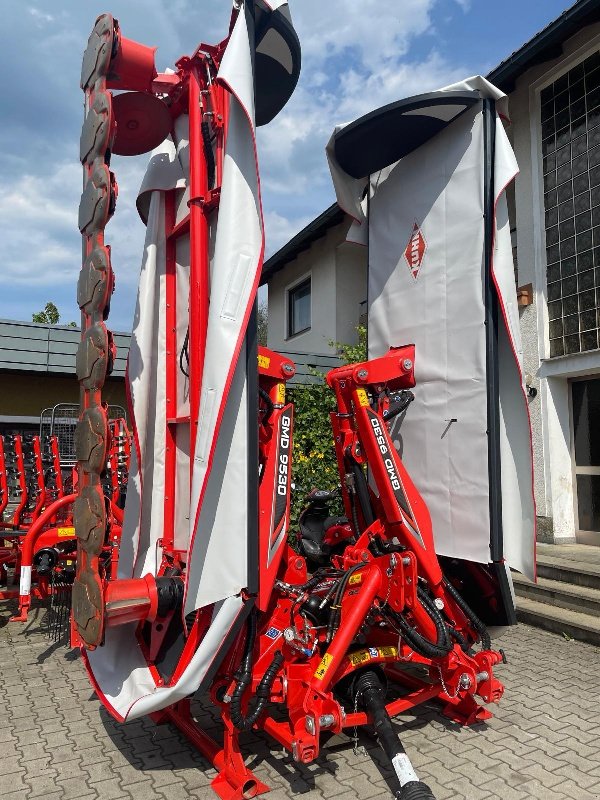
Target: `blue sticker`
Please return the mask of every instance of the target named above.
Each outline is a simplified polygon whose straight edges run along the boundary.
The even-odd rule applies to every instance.
[[[376,658],[377,658],[379,654],[377,648],[368,648],[369,653],[371,657]]]
[[[266,634],[264,635],[273,640],[277,639],[281,635],[281,631],[274,627],[270,627],[265,633]]]

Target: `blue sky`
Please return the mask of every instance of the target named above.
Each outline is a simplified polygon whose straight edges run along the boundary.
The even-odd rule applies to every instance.
[[[0,318],[27,320],[50,299],[58,305],[63,322],[80,319],[75,299],[81,247],[77,226],[77,210],[81,188],[81,168],[77,161],[83,97],[78,86],[81,56],[96,15],[108,10],[118,18],[125,36],[158,47],[157,66],[161,72],[183,54],[191,52],[199,41],[219,41],[226,30],[232,0],[106,0],[106,6],[87,0],[36,0],[30,3],[1,0],[0,67],[4,86],[0,98],[0,233],[3,281],[0,296]],[[475,73],[485,74],[570,5],[561,0],[417,0],[290,0],[290,6],[303,47],[303,70],[298,89],[283,113],[258,135],[267,237],[267,254],[272,253],[334,200],[324,153],[325,144],[334,125],[348,121],[384,103],[441,86]],[[129,330],[145,231],[133,204],[147,157],[113,159],[119,185],[117,212],[107,229],[117,281],[109,323],[114,330]]]

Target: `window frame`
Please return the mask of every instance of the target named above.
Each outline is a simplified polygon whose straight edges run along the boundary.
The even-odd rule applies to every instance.
[[[285,339],[288,340],[295,338],[310,331],[312,327],[313,308],[312,307],[312,271],[305,274],[286,287],[285,294],[286,309],[285,320]],[[292,331],[292,325],[294,317],[292,304],[295,293],[306,285],[308,283],[309,290],[310,312],[310,321],[308,326],[299,330]]]

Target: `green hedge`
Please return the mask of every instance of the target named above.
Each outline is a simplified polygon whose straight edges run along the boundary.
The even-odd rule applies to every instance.
[[[331,489],[339,484],[339,476],[335,454],[329,413],[335,409],[335,399],[334,395],[319,374],[319,383],[291,387],[288,391],[288,399],[294,403],[293,478],[296,488],[292,495],[292,532],[296,527],[299,514],[303,507],[305,494],[314,488]],[[335,343],[343,364],[356,363],[366,360],[366,328],[360,325],[357,329],[358,337],[358,345],[348,345]]]

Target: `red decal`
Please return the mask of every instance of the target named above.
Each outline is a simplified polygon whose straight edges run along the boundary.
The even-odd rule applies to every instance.
[[[422,265],[427,245],[418,223],[415,221],[414,227],[404,253],[404,257],[408,265],[413,278],[416,280]]]

